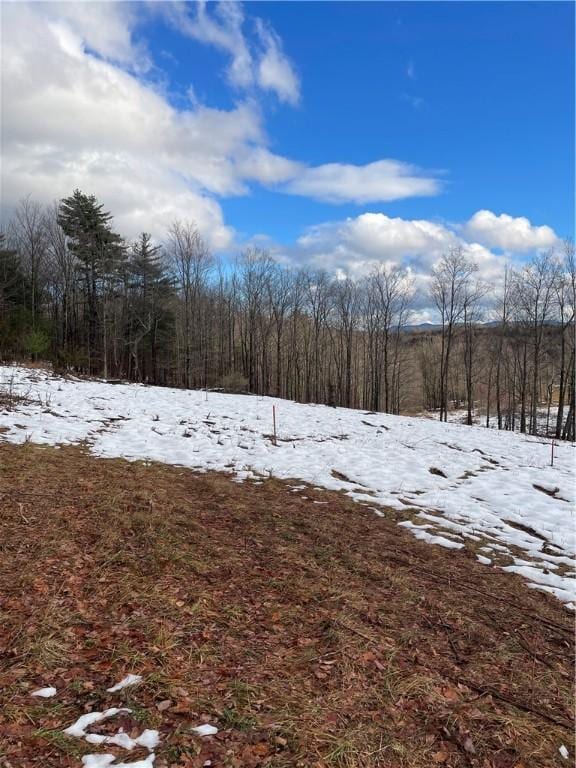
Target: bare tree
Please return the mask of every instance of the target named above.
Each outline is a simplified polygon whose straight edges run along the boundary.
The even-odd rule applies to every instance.
[[[242,310],[241,341],[243,353],[243,368],[251,391],[257,391],[261,378],[258,374],[257,365],[258,353],[262,351],[261,343],[261,313],[264,300],[269,294],[269,287],[273,269],[273,263],[267,251],[256,248],[248,248],[241,256],[237,264],[239,290],[239,294]]]
[[[413,293],[413,285],[406,271],[398,267],[384,264],[374,268],[365,282],[366,298],[366,320],[370,338],[371,378],[373,382],[372,408],[379,411],[382,388],[384,399],[384,412],[396,412],[399,398],[400,368],[400,338],[403,326],[406,322],[408,312]]]
[[[333,291],[334,307],[337,319],[339,350],[338,358],[340,403],[346,407],[352,407],[353,351],[354,334],[357,329],[359,318],[359,290],[357,284],[349,278],[345,278],[335,281]]]
[[[555,288],[559,277],[558,264],[552,250],[534,257],[516,277],[517,298],[523,321],[526,325],[532,350],[531,369],[530,414],[529,430],[531,434],[537,434],[538,427],[537,420],[537,412],[540,395],[539,382],[542,346],[546,324],[551,320],[556,298]],[[521,431],[526,432],[526,420],[523,412],[521,419]]]
[[[200,304],[213,264],[212,255],[195,224],[187,221],[174,221],[169,229],[167,247],[172,266],[182,297],[182,339],[184,355],[184,383],[186,387],[192,386],[193,379],[199,384],[199,370],[204,371],[204,343],[203,334],[204,326]],[[193,372],[193,363],[196,364]]]
[[[8,227],[12,243],[0,242],[0,342],[2,353],[13,358],[47,353],[58,366],[75,366],[93,373],[187,387],[215,385],[296,399],[399,413],[439,408],[441,420],[447,420],[450,400],[465,405],[469,424],[477,407],[485,402],[485,424],[503,429],[551,433],[562,439],[573,439],[576,432],[574,336],[575,277],[573,244],[567,241],[561,259],[553,253],[536,255],[519,274],[506,268],[495,315],[496,324],[483,324],[484,290],[476,278],[476,267],[458,247],[445,254],[433,271],[430,295],[440,317],[440,330],[407,328],[413,290],[408,272],[384,262],[359,281],[305,268],[289,269],[275,262],[267,252],[251,248],[234,263],[216,263],[193,222],[173,222],[163,248],[145,234],[127,251],[121,236],[112,230],[112,217],[94,197],[78,191],[55,207],[44,210],[27,198]],[[542,404],[547,404],[547,420],[541,419]]]
[[[20,201],[16,207],[10,229],[10,240],[12,245],[21,255],[23,268],[28,275],[31,324],[33,330],[37,327],[38,309],[41,299],[40,295],[47,250],[46,233],[42,207],[28,196]]]
[[[431,297],[440,315],[441,321],[440,391],[440,420],[447,421],[448,403],[448,379],[450,368],[450,362],[455,330],[457,326],[462,320],[469,301],[472,289],[472,278],[478,267],[466,257],[461,247],[455,247],[443,256],[438,264],[432,271],[432,284]]]

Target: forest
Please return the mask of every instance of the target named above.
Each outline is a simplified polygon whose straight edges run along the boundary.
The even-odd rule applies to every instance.
[[[173,221],[163,241],[145,231],[132,243],[115,231],[113,217],[94,196],[79,191],[47,208],[28,197],[21,200],[0,236],[0,358],[5,361],[50,361],[56,371],[168,386],[243,392],[398,414],[432,412],[445,421],[457,414],[463,422],[575,441],[575,392],[574,319],[576,286],[574,244],[567,239],[560,247],[537,254],[521,267],[506,266],[497,285],[480,280],[478,266],[459,246],[447,251],[429,274],[428,303],[437,310],[437,326],[410,326],[417,294],[410,272],[385,261],[359,280],[334,276],[322,270],[289,267],[274,260],[267,251],[250,246],[231,263],[214,257],[193,221]]]

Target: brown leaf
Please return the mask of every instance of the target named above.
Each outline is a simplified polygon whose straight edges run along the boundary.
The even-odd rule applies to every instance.
[[[442,692],[443,696],[450,701],[458,701],[460,698],[459,692],[455,688],[449,687],[443,687]]]

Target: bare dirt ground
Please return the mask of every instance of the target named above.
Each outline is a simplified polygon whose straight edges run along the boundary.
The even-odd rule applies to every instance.
[[[416,541],[406,530],[339,495],[307,488],[296,493],[280,481],[237,484],[229,476],[195,473],[174,467],[94,459],[79,447],[58,449],[0,444],[0,688],[3,704],[0,720],[0,765],[9,768],[80,766],[82,755],[99,749],[62,733],[81,713],[124,704],[133,710],[120,721],[128,733],[157,727],[162,735],[154,766],[300,766],[325,768],[465,766],[483,768],[521,768],[572,765],[574,757],[572,699],[573,619],[553,597],[528,588],[522,579],[479,564],[471,552],[447,550]],[[131,672],[145,676],[142,684],[111,695],[104,690]],[[204,721],[217,725],[219,734],[201,739],[189,730]],[[30,692],[43,685],[56,685],[59,694],[51,699],[31,698]],[[128,753],[106,747],[127,762],[146,756],[146,751]],[[562,744],[570,751],[567,761],[558,752]]]

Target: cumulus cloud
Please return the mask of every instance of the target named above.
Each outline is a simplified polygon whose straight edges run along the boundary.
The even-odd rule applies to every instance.
[[[75,187],[94,194],[114,213],[119,231],[131,238],[146,229],[161,237],[174,217],[194,219],[212,247],[226,250],[234,245],[235,233],[226,225],[219,198],[247,193],[254,182],[286,194],[304,195],[322,201],[368,203],[439,194],[442,184],[433,174],[396,160],[381,160],[365,165],[331,163],[312,167],[270,151],[262,111],[253,95],[228,110],[209,108],[195,100],[188,109],[175,109],[158,89],[141,79],[141,73],[150,65],[145,48],[134,39],[135,5],[127,3],[95,3],[79,7],[69,3],[6,3],[3,8],[2,120],[2,204],[6,211],[27,193],[45,204],[71,193]],[[460,244],[478,263],[485,279],[497,274],[504,260],[489,248],[521,252],[555,244],[556,234],[547,226],[534,226],[527,220],[480,210],[465,224],[451,226],[431,220],[394,218],[377,211],[309,228],[290,249],[269,245],[278,258],[359,276],[379,262],[403,263],[424,281],[431,265],[450,247]],[[191,19],[190,35],[230,54],[229,79],[235,86],[271,90],[288,103],[296,103],[300,84],[290,67],[285,66],[281,42],[271,27],[255,22],[260,48],[250,49],[243,32],[242,6],[223,4],[212,10],[201,4]],[[188,6],[170,6],[170,13],[189,14]]]
[[[441,192],[441,184],[439,180],[430,175],[426,175],[418,168],[410,164],[394,160],[384,159],[361,166],[338,163],[331,163],[304,169],[301,174],[286,186],[285,191],[323,201],[333,203],[353,202],[360,204],[381,201],[391,201],[417,196],[433,196]]]
[[[158,92],[115,63],[123,53],[130,58],[129,35],[94,33],[90,46],[83,29],[91,27],[86,19],[80,26],[68,8],[63,16],[55,16],[55,5],[13,3],[3,9],[3,63],[2,204],[8,208],[28,192],[43,203],[68,194],[77,186],[98,195],[117,216],[118,227],[133,237],[141,226],[150,229],[160,223],[162,232],[175,215],[195,219],[213,246],[221,248],[232,243],[233,233],[224,223],[222,210],[214,195],[246,194],[248,179],[285,177],[284,162],[266,151],[260,113],[255,106],[243,103],[228,111],[202,107],[177,111]],[[119,15],[116,3],[97,4],[97,26],[104,30],[103,8],[111,10],[110,30],[130,17]]]
[[[558,238],[553,229],[546,225],[540,226],[532,225],[529,219],[522,217],[513,217],[505,213],[498,215],[489,210],[480,210],[473,215],[464,227],[464,234],[487,246],[518,252],[524,252],[552,247],[558,242]]]
[[[345,220],[329,222],[308,228],[292,249],[277,248],[283,259],[292,263],[305,264],[358,277],[369,272],[375,265],[383,263],[408,267],[420,285],[424,285],[430,273],[431,268],[450,248],[460,246],[468,256],[478,264],[480,276],[487,281],[494,280],[499,276],[504,265],[504,258],[493,253],[483,245],[463,239],[455,227],[450,227],[443,223],[422,219],[405,219],[398,217],[391,217],[379,212],[369,212]]]
[[[92,3],[88,14],[84,3],[66,2],[50,2],[44,4],[44,12],[48,18],[71,30],[84,41],[86,47],[106,59],[117,62],[139,72],[147,71],[151,64],[145,45],[140,41],[136,42],[133,38],[132,32],[137,20],[134,4],[126,2]]]
[[[225,223],[218,197],[247,194],[253,182],[276,190],[335,202],[397,199],[415,194],[434,194],[439,184],[407,164],[386,160],[363,166],[333,164],[311,167],[270,151],[261,108],[252,96],[229,110],[209,108],[194,100],[188,109],[175,109],[160,91],[141,78],[142,71],[151,65],[144,46],[133,38],[138,19],[134,4],[9,3],[4,6],[2,33],[3,57],[2,205],[5,213],[26,193],[45,203],[69,194],[76,187],[97,195],[116,216],[118,228],[132,238],[141,227],[161,234],[174,216],[195,219],[210,243],[218,249],[231,246],[235,234]],[[256,24],[261,46],[254,59],[242,34],[242,6],[224,4],[209,12],[200,4],[187,33],[231,53],[230,79],[239,85],[257,80],[262,88],[275,90],[280,97],[294,104],[298,95],[299,81],[284,61],[280,39],[262,21]],[[167,5],[171,13],[189,14],[189,7]]]

